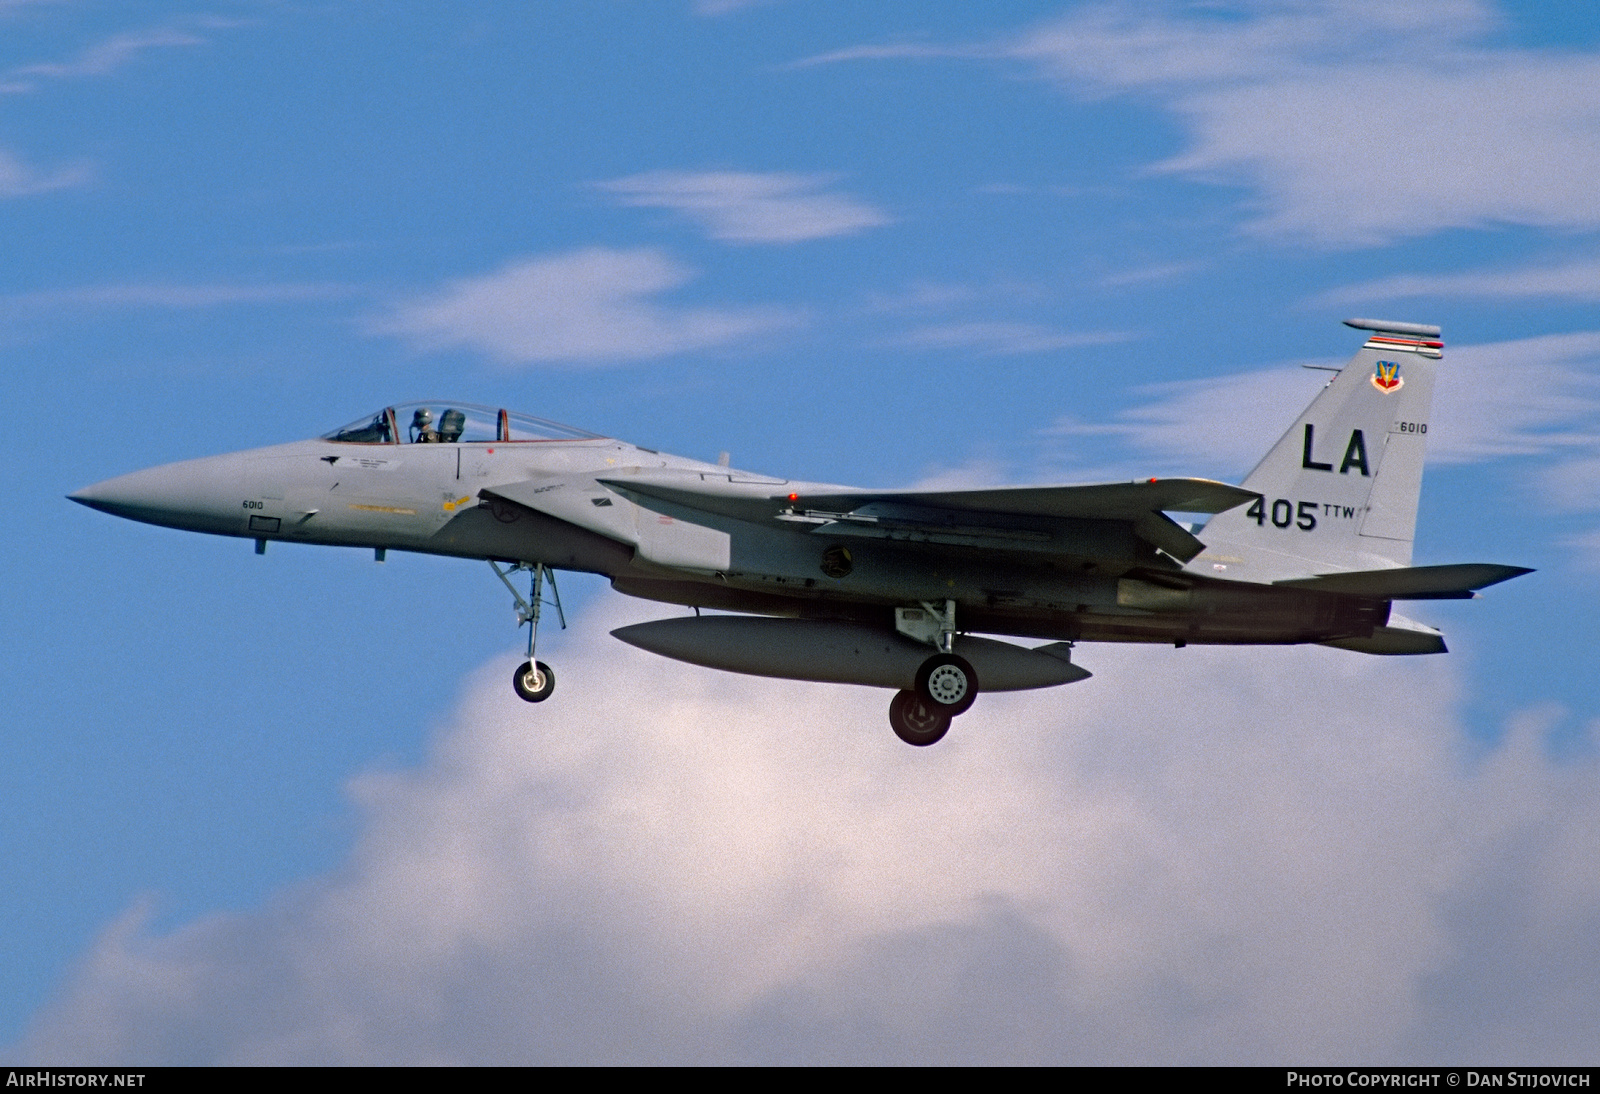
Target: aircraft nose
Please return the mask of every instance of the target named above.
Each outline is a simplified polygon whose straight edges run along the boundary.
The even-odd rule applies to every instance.
[[[217,470],[208,460],[196,460],[137,471],[88,486],[68,495],[70,500],[97,510],[128,519],[176,527],[208,530],[219,514],[219,486]]]
[[[135,476],[123,476],[85,487],[68,495],[68,499],[94,509],[120,516],[127,515],[127,510],[135,507],[140,496],[138,492],[126,488],[126,480]]]
[[[167,467],[161,467],[136,472],[93,484],[68,495],[69,499],[94,509],[130,519],[141,519],[161,511],[169,511],[181,508],[181,496],[188,492],[181,489]]]
[[[155,500],[149,488],[148,472],[138,472],[92,484],[66,496],[71,500],[94,509],[119,516],[133,517],[136,512],[152,507],[151,502]]]

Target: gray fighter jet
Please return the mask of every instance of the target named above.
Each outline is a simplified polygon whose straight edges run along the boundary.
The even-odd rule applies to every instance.
[[[1315,643],[1372,654],[1444,653],[1440,632],[1393,612],[1393,601],[1463,598],[1529,570],[1493,564],[1410,566],[1434,375],[1443,352],[1437,326],[1349,319],[1368,339],[1240,486],[1196,478],[966,490],[868,490],[766,477],[658,452],[536,418],[444,400],[388,407],[317,439],[163,466],[102,482],[71,495],[72,500],[118,516],[176,528],[253,539],[258,554],[273,540],[449,555],[488,561],[516,599],[520,622],[529,626],[528,659],[513,676],[516,692],[531,703],[550,697],[555,675],[534,654],[545,596],[560,611],[555,570],[600,572],[626,595],[695,608],[696,613],[620,628],[615,637],[664,656],[738,673],[894,688],[889,717],[896,734],[912,745],[934,744],[980,692],[1050,687],[1090,677],[1071,657],[1076,643],[1098,641],[1230,644]],[[1203,525],[1180,525],[1169,513],[1211,515]],[[980,635],[1049,640],[1033,648]],[[526,598],[511,582],[518,570],[530,575]]]

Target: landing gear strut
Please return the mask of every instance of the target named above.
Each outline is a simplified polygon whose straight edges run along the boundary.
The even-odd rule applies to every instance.
[[[933,744],[945,735],[953,718],[969,710],[976,700],[979,690],[978,678],[971,664],[953,651],[955,635],[955,601],[947,599],[942,606],[926,602],[919,608],[896,610],[896,629],[902,634],[930,645],[939,651],[925,660],[917,672],[914,690],[899,692],[891,702],[890,721],[896,735],[911,745],[924,746]]]
[[[555,675],[548,665],[535,659],[536,642],[541,610],[544,603],[543,586],[547,577],[552,598],[549,602],[555,607],[561,627],[565,629],[566,625],[553,570],[541,564],[520,563],[503,571],[497,563],[490,559],[490,566],[514,597],[519,625],[527,624],[530,629],[527,650],[528,660],[517,667],[513,677],[513,686],[519,697],[530,703],[542,702],[552,694],[555,686]],[[511,583],[509,575],[528,570],[532,576],[529,596],[525,599]]]

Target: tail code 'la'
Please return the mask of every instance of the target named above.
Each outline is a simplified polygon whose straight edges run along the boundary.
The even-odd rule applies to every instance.
[[[1190,568],[1225,571],[1225,576],[1260,581],[1340,570],[1379,569],[1410,564],[1435,372],[1443,347],[1438,326],[1352,318],[1346,325],[1372,333],[1361,349],[1328,384],[1242,484],[1263,496],[1256,503],[1215,516],[1200,534],[1207,547]]]

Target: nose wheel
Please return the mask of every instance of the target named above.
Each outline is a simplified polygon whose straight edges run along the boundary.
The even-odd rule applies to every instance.
[[[556,608],[561,627],[566,626],[553,571],[541,564],[520,563],[504,571],[491,559],[490,566],[514,597],[519,625],[527,624],[530,629],[527,650],[527,660],[516,669],[513,678],[513,687],[519,697],[530,703],[542,702],[552,694],[555,686],[555,675],[549,665],[535,659],[536,642],[541,610],[544,603],[543,586],[548,577],[552,599],[550,603]],[[532,574],[530,592],[526,600],[511,583],[510,575],[524,569]]]
[[[547,664],[537,661],[530,661],[518,666],[513,677],[513,687],[520,698],[531,703],[542,702],[552,694],[555,686],[555,677],[553,671]]]

